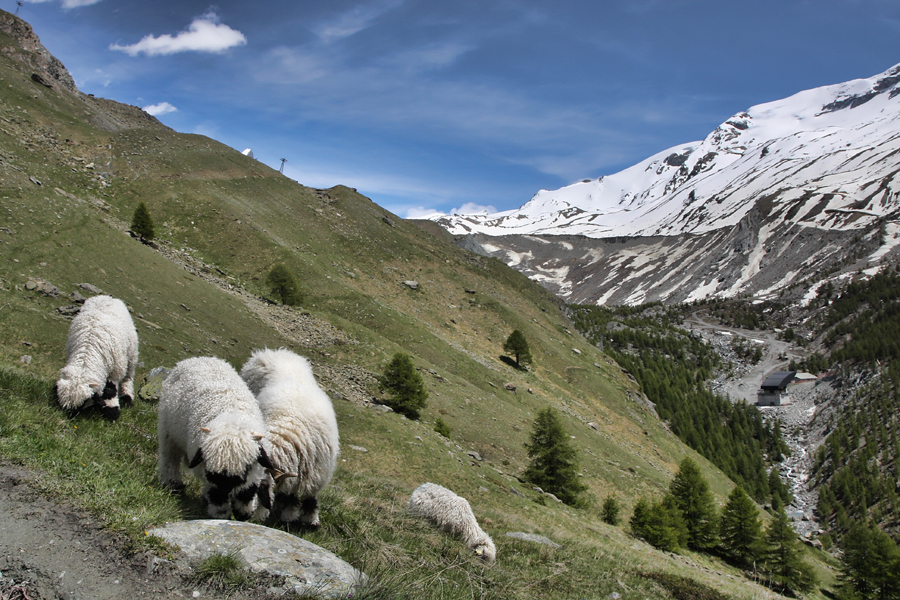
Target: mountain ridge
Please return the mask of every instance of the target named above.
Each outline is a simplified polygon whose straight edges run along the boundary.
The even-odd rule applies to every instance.
[[[900,64],[874,77],[809,90],[736,113],[702,140],[669,148],[621,172],[551,191],[542,190],[519,209],[488,215],[448,215],[431,217],[471,250],[498,258],[539,281],[569,302],[632,304],[649,301],[682,302],[711,297],[729,298],[747,294],[765,300],[807,279],[838,270],[869,269],[893,259],[900,208]],[[873,260],[861,262],[859,240],[865,240]],[[617,252],[611,240],[629,240],[629,251]],[[577,239],[579,251],[566,247]]]

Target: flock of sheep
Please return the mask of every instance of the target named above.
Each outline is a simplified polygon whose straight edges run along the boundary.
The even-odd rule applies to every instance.
[[[254,351],[239,373],[230,364],[216,357],[194,357],[179,362],[163,381],[158,406],[158,469],[160,485],[177,492],[183,490],[182,467],[185,463],[203,484],[202,494],[212,518],[264,521],[272,513],[286,524],[319,525],[317,496],[334,474],[339,453],[339,432],[331,400],[316,382],[308,360],[286,349]],[[102,295],[89,298],[71,324],[66,347],[67,365],[61,369],[55,392],[62,408],[71,413],[90,407],[97,408],[106,419],[117,420],[121,404],[128,406],[134,397],[134,376],[138,358],[138,336],[126,305],[121,300]],[[459,536],[483,561],[494,562],[497,553],[493,541],[479,526],[467,501],[442,486],[425,482],[412,493],[408,506],[412,514],[426,519],[444,531]]]

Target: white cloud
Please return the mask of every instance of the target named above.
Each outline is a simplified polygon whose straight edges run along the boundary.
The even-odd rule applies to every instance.
[[[481,214],[492,214],[497,212],[497,209],[491,205],[482,205],[471,202],[467,202],[460,207],[451,209],[450,214],[464,215]]]
[[[361,5],[343,13],[330,20],[314,25],[311,29],[322,41],[328,43],[351,36],[369,27],[376,18],[402,4],[402,0],[381,0],[365,5]]]
[[[144,111],[153,116],[159,116],[170,113],[175,112],[179,109],[167,102],[162,102],[156,104],[150,105],[143,107]]]
[[[420,207],[414,207],[408,208],[404,218],[409,219],[424,219],[434,215],[444,215],[445,213],[436,209],[423,207],[419,206]]]
[[[87,6],[95,4],[102,0],[62,0],[61,3],[62,8],[67,9],[79,7],[83,6]],[[50,0],[26,0],[27,2],[32,3],[43,3]]]
[[[168,34],[157,36],[149,34],[135,44],[127,45],[111,44],[109,49],[122,51],[132,56],[144,53],[149,56],[166,55],[182,52],[191,51],[217,53],[222,52],[230,48],[243,45],[247,43],[246,37],[239,31],[219,22],[218,16],[211,11],[194,19],[187,29],[173,36]]]

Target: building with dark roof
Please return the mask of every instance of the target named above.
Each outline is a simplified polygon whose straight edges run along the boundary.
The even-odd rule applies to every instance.
[[[782,397],[788,386],[793,380],[798,372],[795,371],[783,371],[770,374],[765,380],[757,394],[757,406],[780,406]]]

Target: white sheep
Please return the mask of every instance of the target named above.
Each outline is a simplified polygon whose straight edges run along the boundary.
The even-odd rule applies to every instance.
[[[458,536],[483,560],[491,564],[496,558],[496,548],[490,536],[480,528],[467,500],[457,495],[450,490],[434,483],[424,483],[414,490],[409,501],[409,510],[413,515],[427,519],[440,529],[448,533]]]
[[[182,464],[186,463],[204,483],[202,495],[208,504],[209,517],[228,519],[232,510],[238,520],[264,519],[270,507],[269,477],[264,469],[272,467],[263,444],[266,427],[254,396],[233,367],[221,359],[209,357],[198,357],[180,361],[165,379],[161,387],[158,409],[158,467],[160,484],[173,490],[183,490]]]
[[[61,369],[56,386],[57,399],[62,408],[72,413],[89,406],[97,405],[106,419],[115,420],[120,416],[119,398],[125,406],[131,404],[134,394],[134,375],[138,357],[138,336],[127,307],[121,300],[104,295],[89,297],[71,323],[66,346],[67,365]]]
[[[328,395],[318,386],[309,362],[303,357],[283,348],[276,350],[265,349],[254,352],[242,368],[241,375],[256,397],[268,429],[269,457],[275,469],[283,473],[275,482],[273,510],[280,510],[280,519],[286,523],[298,522],[314,527],[319,525],[317,495],[330,481],[336,468],[339,451],[339,434],[334,410]]]

